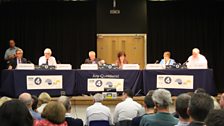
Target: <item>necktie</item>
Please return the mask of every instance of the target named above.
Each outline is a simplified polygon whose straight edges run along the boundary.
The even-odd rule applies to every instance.
[[[48,65],[48,59],[46,59],[46,65]]]

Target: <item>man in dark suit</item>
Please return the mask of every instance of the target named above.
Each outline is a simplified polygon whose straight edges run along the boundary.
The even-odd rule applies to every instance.
[[[19,49],[16,50],[15,58],[10,60],[8,69],[15,69],[17,66],[17,64],[27,63],[27,62],[26,58],[23,58],[23,50],[19,48]]]
[[[85,59],[85,64],[96,64],[100,65],[101,64],[101,60],[98,58],[96,58],[96,53],[94,51],[90,51],[89,54],[89,58]]]

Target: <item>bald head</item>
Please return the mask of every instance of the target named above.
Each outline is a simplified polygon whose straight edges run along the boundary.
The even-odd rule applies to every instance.
[[[199,53],[200,55],[200,50],[198,48],[194,48],[192,51],[192,55],[194,58],[198,57]]]
[[[23,93],[19,96],[19,100],[23,102],[28,108],[31,108],[32,106],[32,98],[31,94],[27,93]]]

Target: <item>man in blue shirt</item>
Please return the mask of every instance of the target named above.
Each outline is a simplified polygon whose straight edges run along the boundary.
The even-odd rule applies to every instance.
[[[15,42],[12,38],[9,42],[9,47],[6,51],[4,57],[5,60],[8,61],[14,59],[15,57],[16,50],[19,48],[15,46],[16,43]]]

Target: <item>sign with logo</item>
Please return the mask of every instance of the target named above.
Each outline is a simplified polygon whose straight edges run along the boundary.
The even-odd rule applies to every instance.
[[[88,91],[104,91],[104,88],[116,88],[116,91],[123,91],[124,87],[124,79],[119,79],[103,78],[90,78],[86,81],[89,81],[87,82],[88,86]]]
[[[34,75],[36,76],[31,75],[27,75],[27,88],[28,90],[41,89],[61,89],[63,88],[62,83],[63,81],[62,77],[63,79],[62,75]]]
[[[193,89],[193,77],[194,79],[193,75],[157,75],[157,88],[163,88],[178,89]]]

